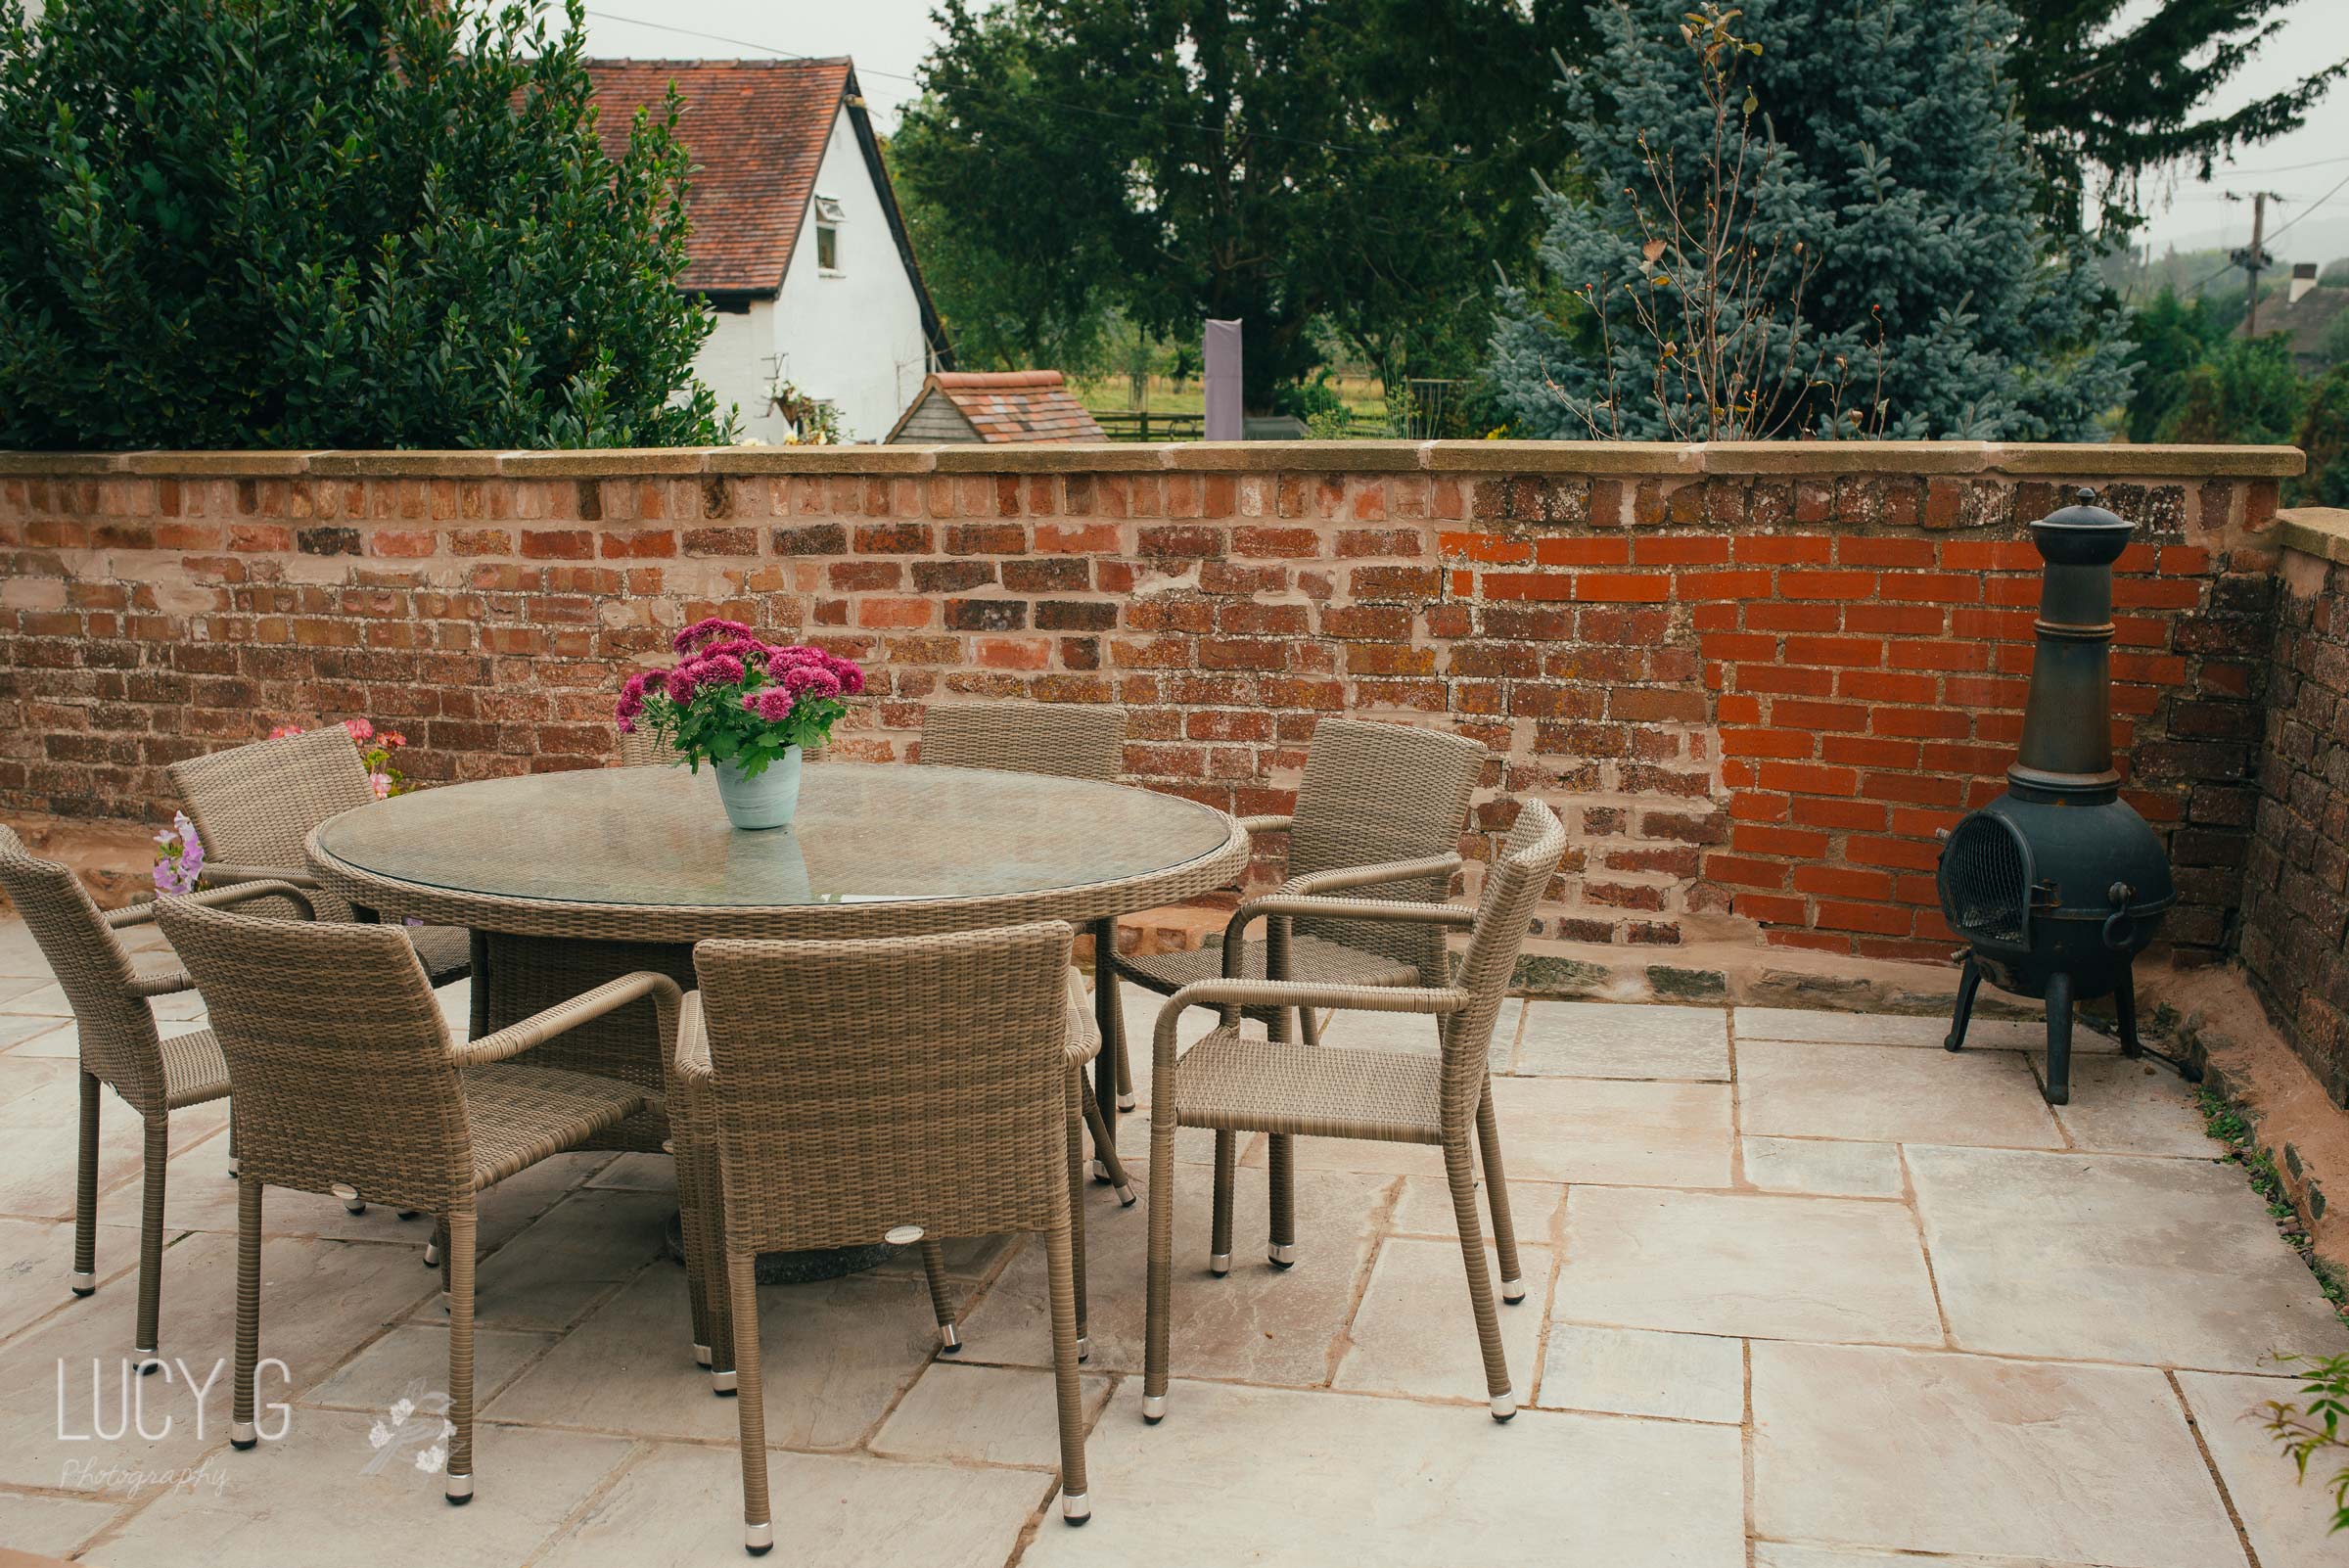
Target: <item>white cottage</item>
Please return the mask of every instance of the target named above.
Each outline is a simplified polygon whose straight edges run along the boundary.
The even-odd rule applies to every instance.
[[[934,370],[951,368],[951,351],[921,278],[850,60],[590,61],[606,145],[623,145],[629,120],[640,106],[657,113],[672,80],[685,103],[678,133],[692,157],[690,261],[683,284],[707,300],[718,323],[697,358],[696,370],[723,403],[739,405],[744,438],[780,443],[790,424],[773,399],[784,388],[832,406],[844,440],[879,441]]]

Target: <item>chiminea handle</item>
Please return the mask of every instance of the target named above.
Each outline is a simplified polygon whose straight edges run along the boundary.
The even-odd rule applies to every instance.
[[[2136,914],[2129,906],[2129,901],[2135,895],[2135,888],[2125,883],[2116,881],[2108,889],[2108,898],[2115,907],[2113,912],[2103,923],[2101,930],[2102,941],[2109,950],[2125,950],[2135,936]],[[2123,934],[2116,937],[2116,928],[2123,928]]]

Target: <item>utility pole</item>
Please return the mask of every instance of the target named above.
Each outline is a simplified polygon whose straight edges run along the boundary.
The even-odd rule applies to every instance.
[[[2251,195],[2254,209],[2251,241],[2248,249],[2234,251],[2232,258],[2245,270],[2247,277],[2247,312],[2243,335],[2247,340],[2257,336],[2258,279],[2261,271],[2274,267],[2274,258],[2265,252],[2263,244],[2265,207],[2271,199],[2280,204],[2287,199],[2279,193],[2262,190]],[[2226,200],[2240,202],[2244,198],[2234,192],[2226,192]]]

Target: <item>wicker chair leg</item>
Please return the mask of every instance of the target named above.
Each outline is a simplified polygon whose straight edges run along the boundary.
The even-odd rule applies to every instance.
[[[936,1240],[924,1239],[918,1243],[941,1341],[941,1350],[948,1355],[958,1352],[961,1344],[955,1320],[955,1304],[947,1281],[942,1244]]]
[[[724,1213],[717,1170],[708,1150],[697,1151],[695,1183],[701,1198],[701,1224],[704,1240],[711,1382],[714,1395],[733,1398],[738,1392],[735,1317],[727,1261],[723,1250]],[[757,1335],[756,1318],[749,1321],[748,1332]]]
[[[160,1113],[146,1120],[139,1293],[134,1355],[144,1376],[159,1368],[159,1324],[168,1151],[168,1113]]]
[[[1506,1421],[1515,1414],[1516,1405],[1507,1368],[1491,1280],[1484,1252],[1473,1169],[1464,1137],[1447,1143],[1444,1152],[1473,1311],[1487,1377],[1491,1412],[1497,1421]]]
[[[1174,1231],[1174,1118],[1171,1095],[1160,1092],[1170,1086],[1163,1072],[1154,1081],[1151,1150],[1148,1177],[1151,1200],[1148,1212],[1146,1296],[1145,1370],[1142,1406],[1144,1420],[1153,1423],[1164,1418],[1171,1361],[1171,1304]]]
[[[254,1378],[257,1355],[263,1184],[240,1175],[238,1200],[238,1245],[231,1435],[232,1448],[247,1452],[256,1446]]]
[[[1274,1132],[1267,1139],[1267,1170],[1269,1185],[1269,1243],[1267,1256],[1271,1265],[1286,1269],[1296,1262],[1295,1236],[1295,1197],[1294,1135]]]
[[[1085,1189],[1079,1130],[1084,1121],[1098,1121],[1100,1113],[1087,1091],[1082,1068],[1071,1070],[1070,1084],[1073,1099],[1083,1103],[1083,1117],[1080,1119],[1072,1102],[1065,1138],[1069,1213],[1072,1217],[1072,1244],[1074,1264],[1077,1356],[1080,1362],[1089,1359],[1088,1313],[1085,1249],[1082,1218]]]
[[[1228,1129],[1217,1129],[1215,1132],[1215,1168],[1209,1270],[1220,1277],[1229,1273],[1232,1240],[1233,1190],[1236,1177],[1236,1134]],[[1154,1192],[1157,1176],[1154,1133],[1154,1156],[1151,1174]]]
[[[755,1255],[728,1250],[724,1263],[733,1320],[741,1326],[734,1346],[741,1386],[738,1413],[744,1495],[745,1547],[751,1555],[763,1555],[773,1544],[764,1427],[760,1341],[755,1291]]]
[[[693,1356],[697,1365],[706,1368],[712,1364],[709,1296],[710,1292],[709,1243],[703,1225],[701,1195],[690,1156],[676,1148],[677,1138],[670,1141],[679,1201],[679,1222],[687,1278]]]
[[[1096,922],[1094,929],[1096,1022],[1103,1043],[1103,1052],[1114,1060],[1117,1110],[1122,1113],[1134,1110],[1137,1103],[1129,1063],[1119,984],[1113,969],[1117,939],[1117,922],[1113,919]]]
[[[1108,1046],[1108,1032],[1118,1012],[1114,976],[1097,983],[1095,997],[1096,1026],[1105,1042],[1094,1058],[1092,1087],[1094,1098],[1103,1106],[1121,1102],[1120,1076],[1116,1056]],[[1092,1172],[1094,1179],[1106,1183],[1113,1179],[1111,1163],[1115,1160],[1116,1130],[1114,1120],[1104,1119],[1095,1130],[1096,1146]]]
[[[474,1331],[478,1231],[476,1212],[469,1201],[446,1216],[449,1298],[451,1434],[444,1485],[445,1498],[453,1505],[464,1505],[474,1495],[474,1455],[475,1354]]]
[[[84,1298],[95,1292],[95,1240],[96,1232],[101,1082],[94,1074],[79,1073],[80,1093],[73,1265],[69,1284],[73,1294]]]
[[[1130,1176],[1119,1155],[1099,1103],[1088,1084],[1083,1083],[1079,1069],[1083,1127],[1092,1137],[1094,1149],[1103,1157],[1095,1163],[1095,1168],[1113,1187],[1122,1206],[1131,1207],[1137,1199]],[[1075,1157],[1075,1130],[1072,1128],[1072,1150]]]
[[[1527,1291],[1522,1273],[1489,1079],[1482,1092],[1477,1120],[1477,1137],[1499,1268],[1501,1300],[1511,1305],[1524,1301]]]
[[[1082,1388],[1079,1371],[1081,1334],[1077,1303],[1077,1282],[1082,1276],[1072,1233],[1072,1208],[1054,1204],[1058,1210],[1044,1235],[1051,1303],[1051,1319],[1061,1458],[1063,1519],[1072,1525],[1083,1524],[1090,1515],[1085,1465]]]

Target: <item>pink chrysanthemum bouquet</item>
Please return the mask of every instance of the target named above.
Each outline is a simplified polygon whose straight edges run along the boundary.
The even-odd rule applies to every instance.
[[[673,669],[639,671],[626,678],[615,715],[623,734],[647,727],[698,771],[701,761],[732,762],[745,777],[756,777],[793,747],[820,746],[847,709],[841,698],[862,692],[865,675],[855,663],[807,645],[773,645],[758,640],[746,624],[709,617],[681,630],[672,641],[681,661]]]

